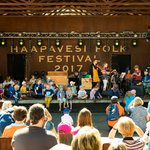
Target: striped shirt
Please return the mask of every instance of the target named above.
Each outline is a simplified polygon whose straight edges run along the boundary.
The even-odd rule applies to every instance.
[[[145,143],[139,138],[135,140],[131,137],[126,137],[123,139],[123,143],[125,143],[125,146],[126,144],[128,150],[143,150],[143,149],[145,145]]]

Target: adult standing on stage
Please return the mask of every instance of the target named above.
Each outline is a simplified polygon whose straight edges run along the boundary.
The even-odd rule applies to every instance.
[[[90,65],[89,72],[90,76],[91,74],[92,82],[92,88],[96,86],[95,85],[99,84],[100,80],[101,70],[98,66],[98,62],[100,62],[98,60],[94,60],[92,64]]]

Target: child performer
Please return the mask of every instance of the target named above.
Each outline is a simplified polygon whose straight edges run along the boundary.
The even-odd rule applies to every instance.
[[[69,107],[69,101],[70,103],[70,111],[72,108],[72,102],[73,96],[72,91],[70,86],[67,86],[66,95],[66,99],[67,107]]]
[[[51,88],[50,90],[50,85],[47,84],[46,86],[45,95],[45,103],[47,110],[50,106],[50,102],[51,103],[54,92]]]
[[[20,100],[21,95],[19,90],[20,86],[17,84],[14,86],[15,92],[13,96],[15,103],[15,105],[18,105],[18,101]]]
[[[88,97],[87,93],[84,89],[83,86],[80,86],[80,90],[78,92],[78,99],[86,99]]]
[[[57,99],[59,102],[59,111],[61,111],[61,106],[63,102],[64,104],[64,109],[65,107],[65,100],[66,102],[65,96],[65,92],[62,85],[61,86],[60,84],[59,89],[57,93]]]

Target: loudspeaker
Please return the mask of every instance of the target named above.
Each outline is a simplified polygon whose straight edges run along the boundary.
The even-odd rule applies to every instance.
[[[143,97],[144,95],[144,89],[143,85],[132,85],[131,88],[131,90],[134,89],[136,90],[136,96]]]

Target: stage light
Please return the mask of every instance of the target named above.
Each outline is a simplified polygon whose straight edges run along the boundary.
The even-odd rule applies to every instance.
[[[22,39],[19,40],[19,45],[22,46],[24,45],[24,40]]]
[[[99,47],[101,46],[101,42],[99,38],[96,42],[96,46]]]
[[[120,45],[119,40],[117,38],[114,42],[114,46],[117,47]]]
[[[78,41],[78,45],[79,47],[83,46],[83,42],[80,38]]]
[[[56,47],[60,47],[61,43],[59,39],[57,39],[55,45],[56,43]]]
[[[135,47],[137,46],[137,40],[133,39],[135,40],[132,40],[132,46]]]
[[[37,44],[38,46],[42,46],[42,40],[40,39],[38,39]]]
[[[1,41],[1,45],[4,46],[6,45],[6,43],[5,39],[2,39]]]

